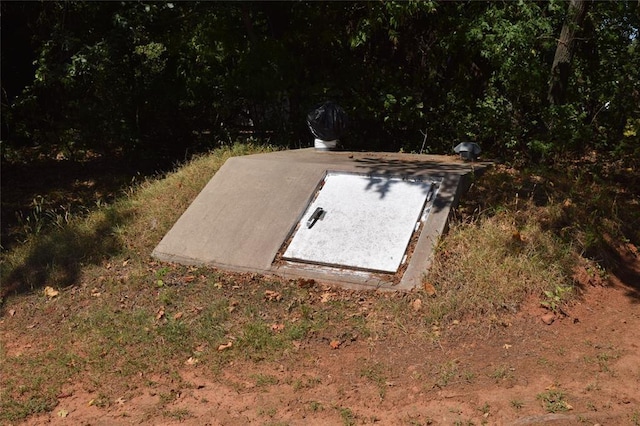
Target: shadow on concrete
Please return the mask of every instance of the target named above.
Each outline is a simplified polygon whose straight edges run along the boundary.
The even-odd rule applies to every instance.
[[[430,181],[402,181],[404,180],[386,178],[378,176],[370,176],[368,179],[368,183],[364,190],[370,191],[372,190],[380,194],[380,199],[384,199],[389,192],[391,191],[393,186],[401,183],[422,187],[422,191],[425,196],[429,193],[431,186],[427,184]]]
[[[465,192],[472,179],[481,175],[489,167],[490,163],[459,163],[443,161],[404,159],[364,158],[354,160],[358,168],[365,172],[379,177],[388,176],[423,179],[434,179],[440,183],[441,188],[458,188],[460,183],[459,193]],[[388,179],[377,179],[373,177],[367,189],[374,189],[381,194],[382,199],[397,181]],[[433,208],[436,212],[451,207],[454,196],[449,197],[437,197],[433,204]],[[426,185],[424,190],[426,195],[430,189]],[[416,185],[424,185],[417,181]]]

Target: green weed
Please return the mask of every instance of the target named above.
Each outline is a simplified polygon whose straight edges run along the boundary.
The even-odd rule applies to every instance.
[[[320,402],[316,401],[311,401],[309,404],[309,406],[312,412],[316,412],[321,411],[324,409],[322,404]]]
[[[510,401],[510,405],[514,408],[516,409],[520,409],[524,406],[524,402],[520,400],[515,399]]]
[[[550,413],[554,413],[567,411],[571,408],[565,400],[566,394],[559,390],[550,390],[545,392],[544,392],[537,395],[537,399],[541,401],[545,410]]]
[[[440,365],[438,369],[436,385],[441,388],[446,386],[454,380],[459,374],[457,361],[453,361],[449,361]]]
[[[255,380],[257,388],[258,387],[263,387],[270,386],[278,384],[278,379],[274,376],[263,374],[255,374],[250,376],[251,378]]]
[[[382,365],[378,363],[374,363],[365,365],[359,372],[360,377],[364,377],[371,381],[377,386],[379,395],[381,399],[385,397],[387,389],[387,377],[385,373],[386,368]]]
[[[348,426],[352,426],[356,424],[356,417],[352,410],[348,408],[341,408],[343,407],[339,408],[339,413],[343,423],[343,425]]]
[[[490,377],[496,380],[496,382],[508,379],[512,377],[512,372],[510,368],[506,366],[502,365],[500,366],[499,366],[491,373]]]
[[[176,408],[178,409],[163,411],[163,416],[170,418],[175,419],[179,421],[183,421],[189,418],[194,417],[193,413],[189,410],[185,408]]]
[[[568,286],[557,285],[551,290],[547,290],[543,291],[545,298],[542,302],[541,300],[541,305],[547,308],[555,313],[561,313],[561,307],[562,303],[566,300],[568,294],[572,293],[572,287]]]

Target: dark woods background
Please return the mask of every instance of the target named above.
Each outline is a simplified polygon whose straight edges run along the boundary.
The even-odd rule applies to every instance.
[[[311,106],[326,99],[337,101],[349,114],[351,128],[343,140],[345,148],[357,150],[420,151],[426,134],[425,152],[447,153],[460,141],[475,141],[495,157],[536,160],[571,154],[586,148],[615,153],[638,154],[640,125],[639,1],[593,2],[585,0],[528,2],[426,1],[316,2],[2,2],[2,156],[6,162],[18,150],[29,147],[72,158],[90,155],[125,154],[130,158],[183,158],[187,154],[245,138],[293,148],[311,146],[312,139],[304,120]]]

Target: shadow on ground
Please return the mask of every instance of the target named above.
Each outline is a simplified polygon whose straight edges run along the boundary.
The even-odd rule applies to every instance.
[[[470,190],[462,200],[458,214],[463,220],[473,221],[484,215],[492,216],[503,210],[512,210],[516,212],[516,228],[523,227],[533,217],[543,228],[552,232],[561,240],[577,247],[583,256],[594,261],[609,274],[615,276],[627,290],[626,294],[636,303],[640,303],[640,230],[640,211],[636,208],[640,200],[640,180],[630,172],[634,168],[610,166],[610,171],[599,162],[582,162],[556,165],[552,167],[520,171],[501,165],[487,172],[482,179],[474,182]]]
[[[127,211],[122,211],[111,208],[105,210],[102,217],[89,227],[85,224],[72,225],[59,229],[33,240],[31,247],[27,246],[25,255],[3,265],[3,276],[0,288],[0,300],[4,300],[7,296],[37,290],[49,284],[59,287],[74,285],[78,282],[83,265],[100,264],[104,259],[121,253],[123,247],[115,230],[130,220],[133,212]]]

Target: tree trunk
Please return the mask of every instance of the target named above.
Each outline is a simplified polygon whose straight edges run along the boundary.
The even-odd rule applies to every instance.
[[[570,0],[567,17],[561,31],[551,70],[548,95],[548,101],[553,105],[560,105],[565,102],[571,64],[572,59],[576,48],[576,34],[580,29],[585,18],[588,6],[588,0]]]

